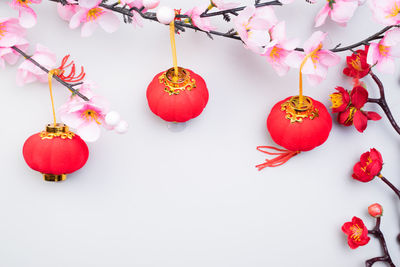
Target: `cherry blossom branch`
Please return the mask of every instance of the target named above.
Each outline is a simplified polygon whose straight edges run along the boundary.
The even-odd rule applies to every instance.
[[[64,81],[59,77],[55,75],[54,74],[53,78],[66,87],[74,94],[75,94],[83,99],[83,100],[88,101],[90,100],[86,97],[86,96],[82,94],[76,89],[73,87],[82,84],[82,82],[71,84]],[[28,60],[35,65],[48,74],[50,71],[31,57],[17,47],[15,46],[10,47],[15,51],[22,55],[26,60]]]
[[[144,19],[158,22],[155,12],[143,12],[143,8],[131,7],[126,5],[120,6],[120,2],[116,2],[112,4],[108,4],[104,1],[98,5],[103,8],[123,15],[124,22],[129,23],[134,16],[132,11],[136,12]],[[188,21],[175,21],[176,30],[184,32],[186,28],[205,33],[212,39],[212,35],[224,37],[237,40],[241,40],[237,32],[233,29],[227,32],[221,32],[212,30],[208,31],[203,30],[195,26]],[[355,43],[341,48],[341,42],[329,51],[334,52],[341,52],[354,49],[363,45],[369,45],[371,41],[382,39],[384,33],[394,27],[400,27],[400,24],[388,26],[361,41]],[[213,12],[208,12],[208,9],[199,16],[202,17],[208,17],[223,16],[225,20],[229,20],[228,14],[231,14],[237,16],[239,11],[245,10],[246,6],[242,6],[240,7]],[[283,4],[277,0],[261,3],[258,1],[253,5],[257,8],[268,6],[282,6]],[[75,5],[70,3],[65,0],[51,0],[49,1],[60,3],[64,5]],[[190,16],[178,14],[175,18],[182,19],[188,19]],[[303,48],[299,47],[294,50],[304,52]]]
[[[396,187],[387,179],[383,176],[381,175],[383,174],[378,174],[378,177],[386,184],[392,189],[399,199],[400,199],[400,190]]]
[[[369,73],[377,85],[379,89],[380,93],[380,98],[376,99],[377,98],[368,98],[368,102],[373,103],[375,103],[379,105],[385,113],[387,117],[391,124],[398,134],[400,134],[400,128],[398,124],[396,122],[394,118],[386,101],[384,89],[384,87],[382,83],[378,77],[371,71]]]
[[[369,230],[368,233],[374,235],[377,239],[378,237],[381,246],[384,253],[384,256],[383,256],[372,258],[366,261],[366,267],[371,267],[374,263],[379,262],[387,262],[391,267],[395,267],[395,266],[390,256],[385,239],[383,234],[380,229],[381,217],[376,218],[376,224],[373,230]]]
[[[130,19],[134,16],[132,10],[136,12],[144,19],[158,22],[155,12],[143,12],[143,8],[132,7],[131,9],[128,5],[118,6],[121,3],[117,2],[112,4],[108,4],[104,1],[98,5],[103,8],[123,15],[124,19],[124,22],[128,23]],[[193,25],[189,22],[181,21],[175,21],[175,26],[177,30],[184,32],[186,28],[205,33],[212,39],[211,35],[214,35],[228,38],[237,40],[241,40],[235,31],[229,31],[225,33],[211,30],[209,31],[205,31]],[[225,19],[228,14],[238,15],[237,12],[243,10],[247,7],[245,6],[224,10],[216,12],[204,13],[199,16],[204,17],[208,17],[223,16]],[[279,1],[275,0],[268,2],[260,3],[256,3],[254,6],[257,8],[268,6],[280,6],[283,4]],[[64,0],[49,0],[51,1],[60,3],[64,5],[72,5]],[[175,18],[182,19],[182,18],[187,19],[190,17],[186,15],[177,14]]]

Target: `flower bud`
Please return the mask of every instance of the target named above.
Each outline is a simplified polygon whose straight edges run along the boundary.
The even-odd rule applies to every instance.
[[[175,17],[175,10],[169,7],[163,6],[158,9],[156,14],[157,20],[161,23],[165,24],[169,24],[173,21]]]
[[[125,121],[123,120],[122,119],[114,129],[117,133],[122,134],[126,133],[128,129],[128,123]]]
[[[376,218],[381,217],[383,213],[383,209],[381,205],[377,203],[373,204],[368,207],[368,212],[372,217]]]
[[[106,124],[112,127],[116,126],[120,121],[121,120],[120,115],[118,112],[114,111],[111,111],[106,114],[105,119]]]

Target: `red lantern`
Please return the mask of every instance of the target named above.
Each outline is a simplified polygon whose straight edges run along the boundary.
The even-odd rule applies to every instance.
[[[178,75],[174,75],[174,67],[164,72],[157,74],[147,88],[147,98],[149,106],[152,112],[163,119],[170,122],[185,122],[200,115],[208,102],[209,94],[205,82],[202,77],[190,70],[179,67],[178,70]]]
[[[270,155],[276,155],[277,157],[271,160],[266,159],[266,162],[257,166],[260,170],[266,167],[273,167],[281,165],[294,156],[298,154],[302,151],[309,151],[322,144],[327,140],[332,127],[332,119],[326,108],[323,104],[308,97],[304,97],[301,104],[298,95],[293,97],[289,97],[275,104],[270,113],[267,120],[267,127],[270,134],[275,143],[287,149],[285,150],[269,147],[261,146],[257,147],[258,150]],[[279,152],[269,152],[268,149],[273,149]]]
[[[66,179],[66,175],[76,171],[85,165],[89,155],[88,147],[84,141],[77,135],[69,131],[68,127],[64,124],[48,124],[45,131],[33,135],[26,140],[23,149],[23,155],[26,162],[32,169],[42,173],[45,180],[48,181],[61,181]]]

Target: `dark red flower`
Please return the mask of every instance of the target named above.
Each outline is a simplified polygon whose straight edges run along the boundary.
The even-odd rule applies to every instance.
[[[360,86],[357,86],[353,88],[350,94],[351,100],[352,105],[357,109],[361,109],[366,103],[368,99],[368,92],[364,87]]]
[[[336,87],[335,89],[338,91],[330,95],[330,97],[332,104],[332,112],[335,113],[345,111],[348,106],[350,102],[350,96],[347,90],[346,90],[342,87]]]
[[[360,246],[366,245],[370,240],[370,238],[368,235],[368,230],[361,219],[357,217],[354,216],[351,222],[347,222],[343,224],[342,229],[343,232],[347,235],[348,235],[348,244],[351,249],[355,249]]]
[[[348,76],[351,77],[358,79],[362,78],[368,74],[370,70],[370,66],[367,62],[367,57],[369,46],[365,46],[365,50],[358,50],[355,52],[350,56],[346,57],[347,68],[344,68],[343,73]]]
[[[333,112],[339,112],[337,119],[339,123],[345,126],[349,126],[354,124],[355,128],[360,132],[362,132],[366,129],[368,120],[380,120],[381,116],[375,112],[370,112],[361,110],[366,103],[368,99],[368,91],[362,86],[358,85],[353,88],[350,94],[350,103],[346,105],[344,111],[338,111],[343,109],[344,104],[339,106],[338,94],[333,97],[334,94],[331,95],[331,99],[333,106]],[[348,92],[343,89],[343,91],[339,88],[335,88],[341,92]],[[345,99],[345,93],[342,93],[342,99]],[[338,108],[334,110],[337,106]]]
[[[367,182],[371,181],[374,177],[379,175],[382,169],[383,164],[383,160],[381,155],[379,151],[374,148],[373,148],[368,152],[366,152],[361,155],[360,160],[360,161],[355,164],[353,168],[353,172],[352,177],[357,180],[363,182]]]

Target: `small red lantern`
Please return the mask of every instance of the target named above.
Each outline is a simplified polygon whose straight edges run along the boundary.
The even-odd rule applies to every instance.
[[[157,74],[147,88],[147,98],[149,106],[152,112],[163,119],[170,122],[185,122],[200,115],[208,101],[209,95],[206,84],[203,78],[190,70],[179,67],[178,70],[178,75],[175,75],[174,68],[172,68],[164,72]]]
[[[61,124],[48,124],[45,131],[33,135],[27,139],[23,147],[23,155],[26,162],[31,168],[43,174],[44,180],[49,181],[62,181],[66,179],[66,175],[76,171],[85,165],[89,155],[88,147],[84,141],[77,135],[69,131],[69,128],[65,124]]]
[[[332,119],[327,109],[323,104],[308,97],[304,96],[301,102],[298,95],[293,97],[289,97],[275,104],[270,113],[267,120],[267,127],[270,134],[275,143],[287,149],[288,150],[279,149],[271,147],[261,146],[257,147],[258,150],[267,154],[278,156],[270,160],[267,159],[265,163],[256,166],[260,170],[266,167],[274,167],[282,165],[292,157],[298,154],[302,151],[309,151],[322,144],[327,140],[332,127]],[[263,149],[273,149],[279,152],[271,152]]]

